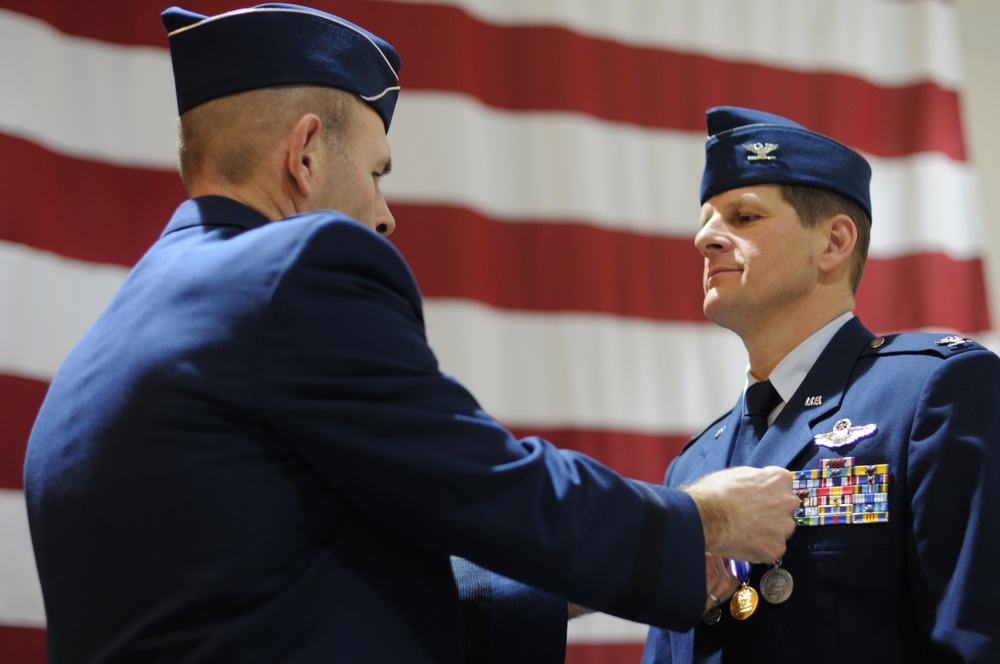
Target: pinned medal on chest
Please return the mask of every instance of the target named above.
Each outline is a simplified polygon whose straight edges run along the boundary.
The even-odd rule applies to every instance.
[[[731,571],[741,585],[730,601],[730,614],[737,620],[744,620],[750,617],[756,610],[759,602],[756,590],[749,585],[750,570],[752,566],[750,562],[730,560],[729,565]]]
[[[771,569],[767,570],[762,576],[760,582],[760,596],[771,604],[779,604],[788,600],[792,593],[793,587],[793,579],[791,574],[781,566],[781,557],[772,564]]]

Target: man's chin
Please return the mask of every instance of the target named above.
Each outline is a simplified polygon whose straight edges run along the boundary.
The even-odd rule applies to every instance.
[[[706,296],[703,302],[703,312],[706,318],[711,322],[723,328],[732,329],[732,319],[736,315],[732,307],[728,306],[725,301],[713,292],[709,292]]]

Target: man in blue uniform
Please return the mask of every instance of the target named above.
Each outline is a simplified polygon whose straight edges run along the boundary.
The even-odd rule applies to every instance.
[[[326,662],[449,663],[463,657],[462,616],[449,556],[457,555],[575,601],[636,620],[682,629],[696,623],[706,608],[706,550],[763,561],[780,555],[793,528],[791,478],[780,468],[720,472],[681,491],[625,480],[598,463],[535,438],[517,440],[488,416],[457,382],[441,374],[426,342],[419,293],[405,262],[384,237],[396,226],[378,186],[391,164],[387,135],[398,92],[399,55],[380,38],[338,17],[295,5],[273,4],[207,17],[175,8],[165,11],[181,121],[181,174],[190,195],[54,378],[31,435],[25,466],[26,503],[47,614],[50,662]],[[565,621],[565,602],[546,618]]]
[[[644,663],[735,662],[1000,662],[1000,625],[994,607],[1000,588],[995,566],[1000,557],[1000,534],[994,524],[1000,509],[1000,358],[968,338],[939,334],[874,335],[851,312],[866,256],[871,219],[868,163],[852,149],[784,118],[748,109],[721,107],[709,111],[700,229],[694,241],[704,256],[705,315],[741,336],[749,354],[746,397],[691,442],[667,471],[666,486],[680,486],[729,465],[778,465],[791,469],[801,505],[787,554],[769,564],[748,566],[732,561],[730,587],[700,625],[688,631],[649,630]],[[763,436],[749,435],[754,396],[772,385],[775,399],[761,408]]]
[[[888,663],[1000,662],[1000,625],[994,607],[1000,586],[994,567],[1000,558],[1000,534],[994,524],[1000,509],[1000,358],[974,341],[958,335],[928,334],[874,335],[851,313],[867,254],[871,220],[869,163],[848,147],[782,117],[750,109],[721,107],[709,110],[700,228],[694,241],[704,256],[704,310],[710,320],[739,334],[748,351],[747,387],[731,409],[690,442],[666,472],[667,487],[684,486],[728,466],[781,466],[790,470],[800,505],[786,555],[762,565],[730,558],[708,577],[711,608],[693,630],[650,628],[642,664],[842,662],[848,661]],[[565,637],[559,629],[534,633],[536,650],[546,652]],[[498,620],[532,624],[534,606],[514,614],[497,606]],[[507,582],[509,595],[527,597],[536,592]]]

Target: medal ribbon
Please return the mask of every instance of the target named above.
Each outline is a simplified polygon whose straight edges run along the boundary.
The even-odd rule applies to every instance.
[[[750,573],[753,564],[746,561],[738,561],[730,559],[728,563],[729,568],[732,573],[742,585],[748,584]]]
[[[758,602],[757,592],[749,584],[749,578],[752,564],[745,561],[730,560],[728,564],[730,570],[740,583],[741,587],[736,592],[730,602],[730,613],[736,620],[743,620],[749,617],[755,612]]]

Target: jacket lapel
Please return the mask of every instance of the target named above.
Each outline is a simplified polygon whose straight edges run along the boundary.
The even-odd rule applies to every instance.
[[[709,444],[702,446],[704,452],[699,464],[693,467],[692,472],[685,473],[686,481],[690,481],[694,479],[727,467],[738,433],[742,416],[742,392],[733,409],[724,417],[702,434],[702,438],[709,438]],[[710,439],[717,436],[714,440]]]

